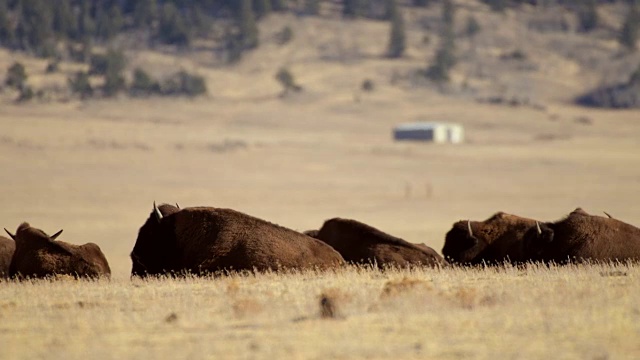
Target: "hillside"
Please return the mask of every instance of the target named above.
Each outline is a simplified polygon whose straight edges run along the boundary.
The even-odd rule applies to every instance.
[[[245,52],[238,63],[229,65],[220,51],[225,22],[215,23],[207,35],[195,38],[189,48],[146,44],[142,32],[135,30],[124,31],[108,42],[94,46],[94,53],[103,53],[106,48],[123,49],[127,60],[126,77],[130,83],[133,69],[141,68],[157,79],[182,69],[204,75],[212,97],[238,100],[271,97],[280,93],[281,87],[273,77],[280,68],[287,68],[305,90],[303,98],[323,97],[327,95],[359,97],[358,91],[365,79],[372,80],[377,90],[413,93],[418,89],[443,92],[447,95],[471,100],[486,100],[528,104],[543,109],[547,104],[571,102],[578,96],[598,86],[624,82],[640,65],[640,53],[629,52],[617,42],[628,6],[622,3],[606,4],[598,6],[598,27],[588,32],[580,32],[575,8],[560,5],[548,6],[523,5],[500,12],[492,11],[487,4],[472,0],[455,1],[454,31],[456,64],[451,71],[449,84],[437,84],[425,79],[419,73],[431,64],[440,45],[443,22],[441,18],[442,6],[436,3],[425,8],[401,6],[406,32],[406,51],[400,59],[385,58],[389,40],[389,21],[343,18],[340,4],[323,2],[319,16],[299,16],[294,12],[272,13],[259,22],[259,47]],[[68,99],[67,80],[78,70],[86,69],[87,65],[63,60],[53,74],[44,70],[52,60],[39,60],[23,53],[3,52],[0,56],[0,69],[7,69],[15,60],[24,63],[29,76],[27,83],[36,90],[43,89],[43,98]],[[477,33],[469,36],[467,29],[470,17],[480,26]],[[282,32],[290,30],[291,39],[283,43]],[[92,79],[93,86],[100,86],[102,79],[94,75]],[[5,100],[15,98],[15,93],[4,91]]]

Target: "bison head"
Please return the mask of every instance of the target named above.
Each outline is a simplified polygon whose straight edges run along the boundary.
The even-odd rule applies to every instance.
[[[58,231],[58,232],[51,236],[48,235],[41,230],[31,227],[29,223],[25,222],[18,227],[15,235],[11,233],[5,228],[5,232],[17,243],[25,243],[31,241],[53,241],[61,234],[63,230]]]
[[[548,245],[554,241],[554,231],[550,224],[541,224],[536,221],[536,226],[525,233],[523,237],[524,251],[530,256],[532,260],[542,260],[543,254]]]
[[[153,209],[144,225],[140,229],[135,245],[130,255],[132,262],[132,276],[142,276],[158,274],[169,272],[175,268],[175,259],[176,253],[175,236],[173,226],[173,214],[177,213],[181,209],[177,206],[163,204],[157,207],[154,201]]]
[[[461,221],[455,224],[446,236],[443,254],[452,261],[460,263],[480,263],[484,262],[499,263],[506,261],[520,262],[529,260],[523,245],[523,235],[536,224],[535,220],[509,214],[502,212],[498,212],[488,219],[480,222],[472,221]]]
[[[477,222],[465,221],[458,221],[449,232],[445,235],[445,243],[442,252],[446,259],[455,263],[468,263],[475,259],[481,251],[485,249],[488,244],[483,240],[475,236],[473,232],[473,227],[477,226]]]

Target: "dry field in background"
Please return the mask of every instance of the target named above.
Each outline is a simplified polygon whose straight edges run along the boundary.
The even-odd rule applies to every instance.
[[[445,94],[410,81],[411,72],[425,67],[438,45],[432,28],[427,43],[423,22],[439,18],[439,7],[406,13],[409,47],[406,58],[395,61],[382,58],[387,43],[388,23],[272,15],[261,23],[261,47],[238,65],[221,67],[207,50],[181,56],[139,48],[127,51],[132,66],[141,66],[157,76],[183,67],[206,77],[210,95],[199,99],[124,99],[13,104],[6,93],[0,94],[0,226],[13,232],[23,220],[51,234],[63,227],[60,239],[74,243],[95,242],[103,249],[113,270],[112,282],[54,282],[0,283],[0,358],[119,359],[207,358],[386,358],[489,359],[520,358],[632,359],[640,357],[640,289],[637,266],[468,270],[460,269],[388,272],[346,270],[327,274],[265,275],[211,279],[129,281],[130,255],[139,228],[151,212],[152,201],[233,208],[297,230],[317,229],[328,218],[339,216],[360,220],[412,242],[423,242],[440,252],[446,232],[457,219],[483,220],[499,210],[545,221],[557,220],[579,206],[592,213],[606,211],[621,220],[640,226],[640,111],[609,111],[573,107],[568,100],[602,81],[617,81],[640,62],[640,54],[618,57],[614,31],[624,12],[621,6],[601,6],[604,26],[592,35],[534,30],[569,16],[566,12],[524,7],[522,12],[492,13],[475,1],[459,1],[459,32],[468,14],[475,14],[483,29],[474,46],[463,38],[456,44],[461,58],[452,75],[454,84]],[[392,126],[408,121],[451,121],[464,125],[467,143],[458,146],[393,142]],[[0,70],[17,60],[25,62],[32,86],[60,86],[79,65],[61,64],[61,74],[45,75],[46,61],[0,50]],[[283,100],[274,75],[281,66],[288,66],[305,91]],[[493,96],[529,100],[534,106],[513,107],[478,103],[473,99]],[[320,319],[319,296],[324,293],[337,312],[338,319]],[[292,28],[296,37],[286,46],[275,45],[274,35],[286,25]],[[522,63],[500,60],[517,49],[527,54]],[[368,94],[358,89],[366,78],[373,81],[376,89]]]
[[[119,280],[91,282],[68,280],[0,283],[0,348],[5,359],[284,359],[470,359],[636,359],[640,353],[640,292],[638,267],[594,265],[544,268],[530,264],[525,268],[418,270],[397,270],[383,273],[366,269],[346,269],[331,273],[266,274],[209,279]]]

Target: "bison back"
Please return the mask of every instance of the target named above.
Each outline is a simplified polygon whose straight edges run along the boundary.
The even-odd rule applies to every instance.
[[[334,267],[343,263],[342,257],[332,248],[317,240],[297,232],[230,209],[208,208],[187,208],[175,214],[175,230],[176,242],[181,250],[181,262],[184,268],[196,272],[213,272],[226,269],[243,270],[256,270],[260,271],[285,268],[297,269]]]

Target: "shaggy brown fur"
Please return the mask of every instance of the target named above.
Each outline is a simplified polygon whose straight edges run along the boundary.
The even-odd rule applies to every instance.
[[[0,236],[0,278],[5,278],[9,276],[9,270],[12,258],[15,251],[15,242],[11,239]]]
[[[141,228],[131,256],[133,264],[132,275],[144,276],[157,274],[189,272],[195,274],[215,273],[221,271],[260,271],[284,269],[331,268],[345,263],[338,253],[322,242],[297,232],[233,210],[208,207],[198,207],[179,209],[170,205],[161,205],[159,209],[161,217],[153,211],[147,221]]]
[[[445,237],[445,242],[442,252],[446,259],[453,262],[463,264],[499,263],[508,262],[518,263],[528,261],[530,256],[524,252],[523,241],[523,236],[531,228],[536,228],[536,221],[502,212],[498,212],[491,217],[484,221],[457,221]],[[469,232],[469,223],[472,230],[472,236]]]
[[[636,227],[613,218],[590,215],[579,207],[565,218],[559,221],[540,224],[540,232],[535,228],[529,231],[525,236],[525,246],[536,260],[564,263],[571,261],[581,262],[586,261],[640,261],[640,229]]]
[[[326,221],[318,232],[311,230],[304,233],[312,235],[330,245],[342,255],[345,260],[355,264],[375,264],[380,268],[391,267],[403,267],[415,265],[432,266],[432,267],[445,265],[443,258],[432,249],[427,247],[421,248],[400,238],[395,237],[363,223],[350,219],[334,218]]]
[[[96,278],[102,276],[109,277],[111,272],[107,260],[97,244],[91,243],[78,246],[55,240],[59,233],[51,237],[40,230],[32,227],[27,223],[23,223],[18,228],[15,235],[10,234],[15,241],[16,247],[11,263],[9,271],[10,276],[39,278],[57,275],[71,275],[75,277],[87,277]]]

